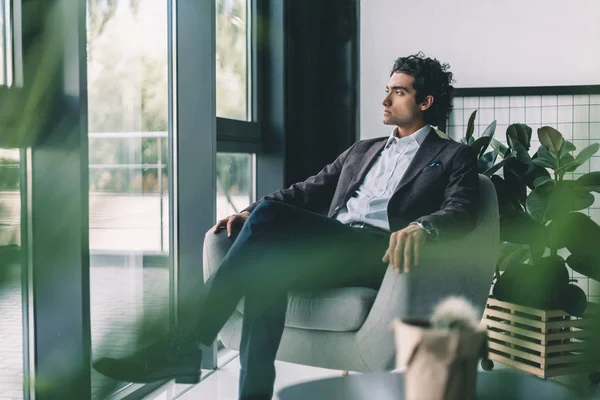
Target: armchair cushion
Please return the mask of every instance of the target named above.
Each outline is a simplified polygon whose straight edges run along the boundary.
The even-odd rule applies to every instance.
[[[342,288],[334,288],[325,290],[296,292],[289,294],[285,327],[315,330],[342,332],[356,331],[362,326],[372,306],[377,295],[377,291],[373,289],[360,287],[346,287]],[[238,305],[237,310],[243,314],[243,299]]]

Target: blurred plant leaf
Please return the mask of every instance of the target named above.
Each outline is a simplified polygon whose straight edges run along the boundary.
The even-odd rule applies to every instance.
[[[491,140],[491,138],[486,136],[482,136],[473,141],[469,146],[474,150],[477,155],[478,153],[478,157],[481,157],[482,153],[488,146]]]
[[[556,157],[552,156],[549,150],[543,146],[540,146],[533,159],[533,163],[541,167],[545,168],[558,169],[558,161]]]
[[[562,134],[557,130],[549,126],[545,126],[538,129],[538,137],[542,145],[549,150],[552,151],[558,155],[559,154],[564,141]]]
[[[534,179],[534,187],[536,187],[540,186],[549,182],[552,182],[552,178],[548,176],[541,176]]]
[[[478,170],[483,173],[489,169],[493,166],[497,159],[498,154],[499,153],[495,150],[489,152],[482,155],[478,160]]]
[[[509,149],[503,144],[499,141],[495,139],[492,139],[490,144],[492,148],[499,152],[497,153],[504,158],[507,154]]]
[[[492,176],[509,161],[515,158],[517,154],[511,154],[499,162],[495,164],[483,173],[486,176],[490,177]]]
[[[478,110],[474,110],[470,116],[468,122],[467,126],[467,130],[465,134],[465,138],[466,138],[468,144],[472,143],[471,142],[471,139],[473,135],[474,131],[474,122],[476,117],[477,111]]]
[[[505,271],[508,265],[515,264],[523,263],[529,258],[530,254],[529,248],[521,244],[507,242],[501,244],[500,250],[500,254],[497,265],[497,271]]]
[[[533,218],[527,213],[520,210],[515,210],[500,217],[500,236],[502,240],[519,244],[534,244],[538,242],[543,233],[544,228],[543,224]]]
[[[537,187],[531,192],[527,198],[526,203],[526,207],[527,211],[531,216],[539,221],[544,221],[547,208],[551,198],[554,192],[554,186],[551,181],[543,184]]]
[[[507,136],[508,143],[510,147],[511,148],[516,152],[517,158],[523,162],[528,163],[530,163],[532,160],[526,148],[518,139],[514,138],[511,136]]]
[[[569,171],[573,171],[592,157],[600,148],[600,143],[595,143],[584,148],[576,157],[575,160],[571,162],[560,167],[559,170]]]
[[[570,153],[571,152],[576,150],[576,146],[571,142],[567,140],[564,140],[563,144],[560,151],[559,158],[564,165],[563,157],[570,156],[572,157]]]
[[[600,174],[599,170],[594,172],[591,172],[581,176],[575,182],[575,187],[585,188],[586,190],[593,191],[600,193]]]
[[[514,149],[515,147],[511,144],[515,141],[519,142],[526,151],[529,151],[532,132],[532,129],[525,124],[517,123],[515,124],[511,124],[507,129],[506,135],[507,139],[507,143]]]

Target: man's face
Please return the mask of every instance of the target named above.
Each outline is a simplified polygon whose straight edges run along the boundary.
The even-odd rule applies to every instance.
[[[386,87],[386,95],[382,102],[384,107],[383,116],[383,121],[385,125],[408,126],[412,126],[417,122],[423,120],[423,105],[417,104],[415,98],[416,92],[413,86],[414,80],[412,76],[399,72],[394,72],[390,78]]]

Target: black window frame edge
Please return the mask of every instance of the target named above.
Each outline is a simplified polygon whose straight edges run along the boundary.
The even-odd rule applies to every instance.
[[[498,97],[503,96],[525,96],[548,95],[587,95],[600,94],[600,85],[562,85],[560,86],[526,86],[504,87],[485,87],[463,88],[457,88],[454,90],[453,97],[461,97],[494,96]]]
[[[262,69],[264,61],[264,55],[258,44],[258,39],[262,34],[260,21],[264,11],[264,1],[258,0],[247,0],[246,3],[248,8],[246,12],[249,30],[246,52],[247,58],[247,74],[248,90],[246,94],[247,104],[247,114],[250,119],[249,121],[217,117],[217,152],[224,153],[262,153],[262,106],[264,87]]]

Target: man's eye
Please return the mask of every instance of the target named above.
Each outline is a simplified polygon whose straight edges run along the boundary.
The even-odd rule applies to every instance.
[[[395,92],[397,93],[395,94],[402,95],[405,93],[403,91],[399,90]]]

